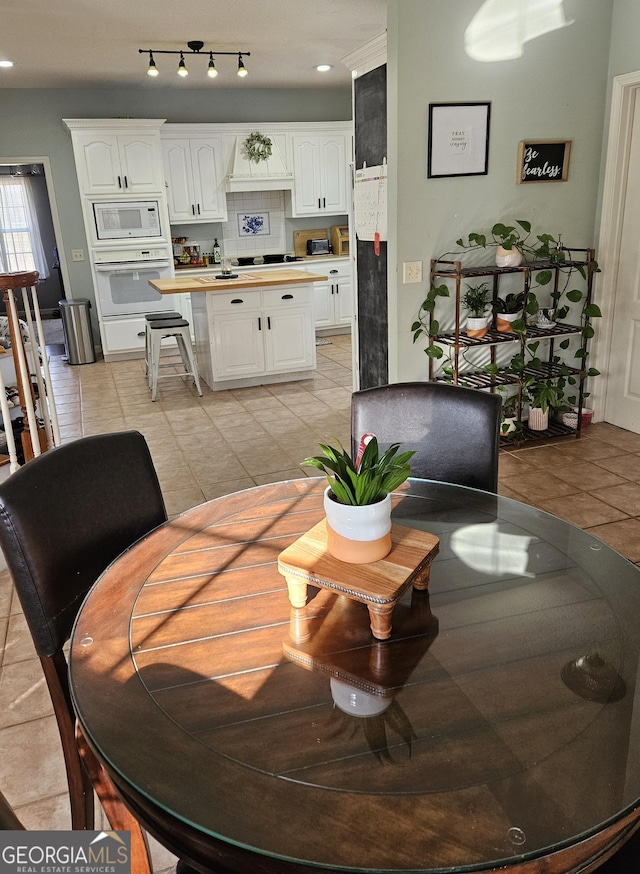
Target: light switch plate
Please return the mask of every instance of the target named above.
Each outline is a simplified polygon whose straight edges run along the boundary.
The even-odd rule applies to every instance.
[[[76,262],[85,261],[84,251],[81,249],[73,249],[72,252],[72,260]]]

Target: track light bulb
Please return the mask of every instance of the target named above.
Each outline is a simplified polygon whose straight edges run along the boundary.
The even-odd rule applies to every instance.
[[[178,76],[184,77],[188,76],[188,71],[185,64],[184,57],[182,52],[180,52],[180,59],[177,71]]]
[[[248,74],[248,72],[244,65],[242,58],[242,54],[239,54],[237,75],[242,78],[246,77]]]
[[[208,77],[213,78],[217,77],[218,73],[213,58],[212,53],[210,53],[210,58],[209,60],[207,73]]]
[[[152,77],[156,77],[160,74],[155,63],[152,52],[150,50],[149,55],[149,63],[147,71],[147,74]]]

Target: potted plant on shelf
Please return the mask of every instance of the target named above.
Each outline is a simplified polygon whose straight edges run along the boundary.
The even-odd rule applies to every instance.
[[[499,297],[494,301],[493,308],[496,318],[496,329],[500,332],[514,332],[523,333],[526,329],[526,324],[523,317],[525,302],[525,292],[518,293],[509,293],[504,297]]]
[[[530,376],[525,379],[523,386],[523,391],[529,404],[529,413],[528,426],[530,430],[542,431],[548,429],[550,410],[560,410],[563,393],[562,389],[552,382],[543,378]]]
[[[462,239],[457,240],[457,245],[465,249],[476,249],[491,246],[496,250],[495,258],[497,267],[518,267],[524,260],[550,260],[552,247],[555,252],[556,241],[552,235],[546,233],[537,235],[535,241],[531,241],[531,222],[524,220],[515,220],[515,225],[506,225],[500,222],[493,225],[491,229],[492,240],[487,240],[486,235],[473,232],[469,234],[466,241]]]
[[[503,398],[502,415],[500,429],[501,436],[514,435],[522,429],[522,424],[518,418],[518,396],[514,394]]]
[[[488,328],[488,323],[486,312],[489,305],[489,299],[490,291],[486,282],[476,286],[468,285],[462,299],[462,303],[469,313],[466,330],[467,336],[475,338],[480,338],[486,335]]]
[[[391,493],[409,478],[411,473],[409,460],[416,452],[408,451],[397,454],[401,444],[395,442],[380,456],[377,438],[373,435],[363,435],[355,463],[339,441],[336,447],[320,442],[323,455],[308,457],[301,464],[321,469],[327,477],[328,485],[324,494],[324,505],[327,527],[327,549],[334,557],[350,563],[367,563],[383,559],[391,549]]]

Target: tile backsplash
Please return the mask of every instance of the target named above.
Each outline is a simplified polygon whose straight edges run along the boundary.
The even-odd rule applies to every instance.
[[[252,192],[232,193],[227,195],[228,222],[222,224],[222,250],[227,256],[244,255],[256,255],[285,252],[291,248],[286,243],[284,195],[282,191]]]

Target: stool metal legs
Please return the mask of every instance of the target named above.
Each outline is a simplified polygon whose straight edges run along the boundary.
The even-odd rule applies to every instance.
[[[157,385],[159,379],[186,375],[191,376],[199,396],[202,396],[196,360],[192,348],[188,322],[180,318],[179,325],[169,320],[159,320],[147,323],[148,345],[148,376],[152,402],[156,400]],[[161,343],[164,338],[175,337],[184,369],[184,374],[178,373],[159,374],[160,367],[173,367],[173,364],[160,365]]]

